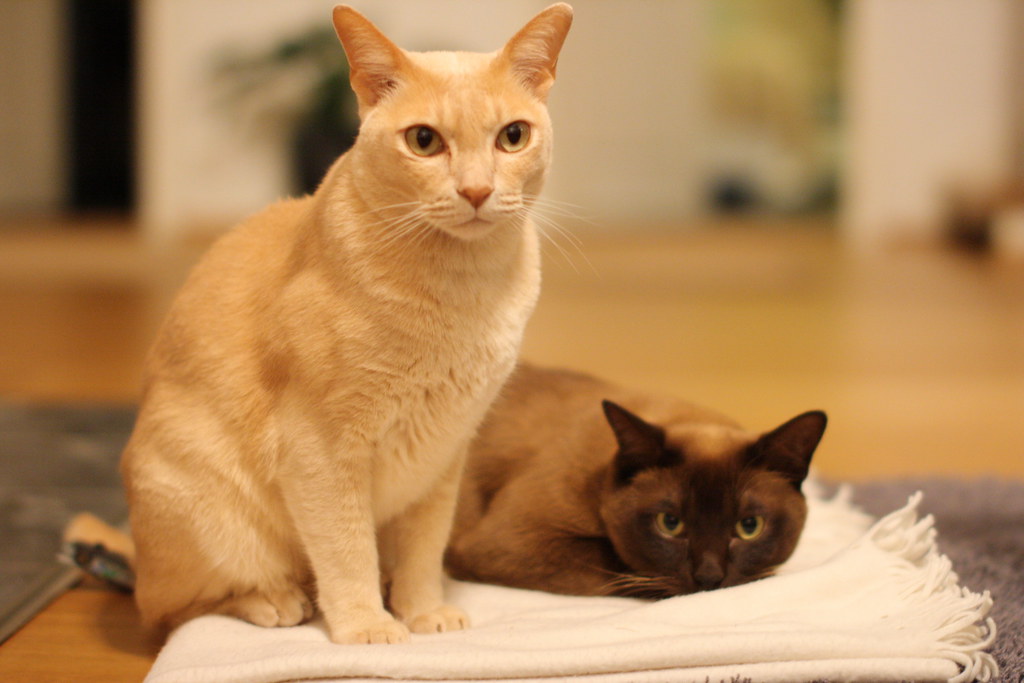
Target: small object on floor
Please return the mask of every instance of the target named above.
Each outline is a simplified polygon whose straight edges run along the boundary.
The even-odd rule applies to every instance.
[[[134,549],[130,538],[124,530],[113,527],[91,513],[83,512],[72,518],[66,526],[63,535],[62,552],[57,556],[62,562],[78,567],[90,575],[125,592],[134,591],[135,576],[129,560],[134,554]]]
[[[122,555],[108,549],[101,543],[92,544],[87,542],[69,541],[64,544],[58,557],[62,562],[76,566],[92,576],[124,592],[130,593],[134,590],[135,576],[126,558]]]

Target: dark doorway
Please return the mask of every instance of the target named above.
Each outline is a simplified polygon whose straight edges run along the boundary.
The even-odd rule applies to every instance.
[[[67,0],[67,14],[69,22],[69,156],[69,203],[72,210],[133,210],[135,203],[135,130],[134,121],[135,77],[135,3],[131,0]]]

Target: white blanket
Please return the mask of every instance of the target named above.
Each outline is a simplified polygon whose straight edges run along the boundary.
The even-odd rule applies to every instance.
[[[622,598],[582,598],[457,582],[447,585],[448,599],[470,613],[474,626],[467,631],[414,637],[404,645],[338,646],[329,642],[322,621],[291,628],[265,629],[223,616],[198,617],[174,632],[147,677],[147,683],[273,683],[296,680],[343,681],[417,680],[422,681],[547,681],[565,676],[589,683],[760,681],[875,681],[988,680],[999,672],[987,649],[995,637],[995,625],[987,616],[992,603],[988,593],[977,594],[960,587],[948,559],[937,551],[932,517],[918,518],[919,493],[907,505],[875,523],[849,503],[848,491],[827,500],[810,490],[808,522],[797,551],[776,576],[741,586],[653,602]]]

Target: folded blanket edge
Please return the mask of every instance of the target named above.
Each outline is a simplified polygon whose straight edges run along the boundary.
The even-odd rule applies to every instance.
[[[930,514],[919,518],[917,513],[925,495],[919,489],[909,497],[906,505],[882,517],[871,528],[865,537],[881,549],[905,561],[905,565],[895,568],[904,578],[919,577],[908,581],[903,597],[924,611],[947,612],[934,634],[938,646],[937,653],[957,663],[961,668],[960,674],[950,679],[950,683],[965,683],[976,680],[983,681],[995,679],[999,673],[999,667],[993,656],[985,651],[994,643],[997,633],[996,622],[989,616],[993,603],[989,590],[976,593],[961,585],[948,557],[939,551],[934,517]]]

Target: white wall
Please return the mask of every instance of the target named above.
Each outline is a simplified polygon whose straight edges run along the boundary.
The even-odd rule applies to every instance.
[[[261,46],[306,27],[313,20],[330,16],[331,0],[266,0],[256,3],[244,0],[142,0],[139,7],[139,216],[146,234],[161,239],[181,231],[223,222],[228,224],[281,196],[287,185],[284,139],[261,130],[252,119],[244,120],[227,104],[213,79],[214,61],[226,51],[250,45]]]
[[[577,212],[601,221],[670,219],[693,211],[698,200],[695,180],[700,139],[697,88],[698,17],[703,0],[675,2],[640,0],[633,2],[577,2],[575,23],[562,54],[551,106],[556,128],[556,161],[546,195],[578,206]],[[209,76],[212,59],[226,48],[264,45],[319,21],[329,26],[332,0],[142,0],[140,15],[140,214],[145,230],[153,237],[166,237],[184,229],[231,223],[287,192],[285,141],[280,134],[268,134],[235,111],[219,105]],[[535,13],[550,3],[545,0],[504,0],[500,3],[471,0],[435,0],[415,3],[404,0],[358,0],[352,3],[407,49],[496,50]]]
[[[1011,123],[1014,139],[1014,167],[1018,178],[1024,177],[1024,3],[1017,2],[1012,5],[1011,38],[1010,36],[1011,48],[1009,57],[1011,65],[1011,92],[1013,99],[1013,103],[1011,107]]]
[[[1014,35],[1013,0],[852,0],[845,5],[848,11],[846,106],[846,163],[842,187],[842,225],[851,242],[863,247],[899,239],[936,239],[949,189],[983,187],[1005,180],[1013,163],[1015,130],[1019,131],[1012,77],[1013,41],[1024,37]]]
[[[1024,8],[1014,0],[851,0],[847,4],[846,157],[842,187],[842,225],[851,242],[865,246],[901,237],[934,238],[947,190],[953,184],[981,185],[1003,176],[1014,162],[1024,172]],[[575,25],[564,50],[551,107],[556,126],[556,162],[546,195],[577,205],[580,214],[606,224],[685,220],[700,212],[701,170],[707,163],[706,64],[701,63],[709,0],[577,0]],[[211,65],[227,49],[263,45],[318,22],[328,26],[332,0],[139,0],[140,214],[149,235],[168,236],[190,227],[226,226],[287,192],[287,148],[283,133],[266,131],[249,115],[226,106],[212,84]],[[1,0],[0,19],[0,211],[58,208],[64,197],[63,0]],[[355,4],[409,49],[495,49],[549,0],[430,0],[355,0]]]
[[[64,199],[64,156],[63,117],[65,112],[63,89],[64,29],[61,0],[4,0],[0,5],[0,210],[7,212],[42,211],[58,209]]]
[[[555,127],[556,142],[555,161],[546,195],[575,205],[598,225],[625,225],[692,218],[703,206],[706,129],[701,36],[705,35],[705,7],[702,1],[643,0],[627,2],[577,2],[574,23],[560,60],[558,76],[550,106]]]

